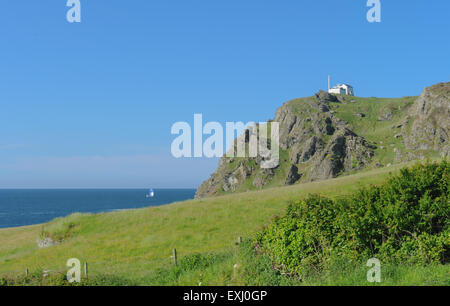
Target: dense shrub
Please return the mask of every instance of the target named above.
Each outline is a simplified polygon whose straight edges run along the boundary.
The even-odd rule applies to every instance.
[[[263,232],[261,234],[258,239],[262,246],[270,251],[275,263],[284,271],[286,267],[290,272],[300,272],[299,268],[314,267],[318,267],[323,263],[325,258],[329,257],[333,247],[331,237],[339,235],[335,220],[338,214],[333,204],[333,201],[319,196],[313,195],[305,200],[298,201],[288,207],[286,216],[278,219]]]
[[[313,195],[289,205],[285,216],[277,219],[257,235],[257,245],[269,254],[279,269],[289,273],[306,274],[315,270],[321,270],[336,258],[344,258],[355,261],[376,257],[387,262],[408,262],[416,264],[448,263],[450,239],[449,218],[449,200],[450,165],[446,160],[439,163],[416,164],[413,168],[402,169],[399,174],[388,179],[383,185],[364,188],[349,196],[335,200]]]

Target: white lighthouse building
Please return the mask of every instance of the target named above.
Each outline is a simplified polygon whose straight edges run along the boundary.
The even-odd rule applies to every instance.
[[[339,84],[331,88],[330,87],[331,79],[329,75],[328,80],[328,92],[332,94],[333,94],[345,95],[354,96],[354,90],[352,86],[348,84]]]

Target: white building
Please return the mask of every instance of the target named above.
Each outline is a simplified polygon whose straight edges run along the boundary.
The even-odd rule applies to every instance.
[[[348,84],[339,84],[331,88],[330,87],[331,82],[331,78],[329,75],[328,80],[328,92],[332,94],[348,95],[353,96],[354,96],[354,90],[352,86]]]
[[[330,88],[328,92],[332,94],[336,94],[345,95],[354,96],[354,90],[352,86],[347,84],[339,84],[335,86],[331,88]]]

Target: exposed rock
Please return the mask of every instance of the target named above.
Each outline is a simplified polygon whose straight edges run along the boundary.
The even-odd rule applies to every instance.
[[[41,248],[45,248],[57,245],[59,244],[59,242],[54,240],[49,237],[44,237],[46,238],[38,238],[36,242],[38,247]]]
[[[239,183],[239,181],[236,177],[232,176],[230,176],[225,178],[225,181],[222,188],[223,188],[224,191],[235,191]]]
[[[394,115],[395,114],[391,111],[388,110],[386,111],[378,117],[378,121],[391,121]]]
[[[321,149],[322,145],[322,141],[318,138],[315,136],[313,136],[303,144],[295,144],[290,150],[290,158],[291,164],[296,164],[308,162],[314,155],[317,151]]]
[[[311,170],[308,179],[310,181],[327,179],[335,177],[344,171],[359,170],[369,163],[374,154],[373,149],[363,138],[357,135],[347,128],[345,128],[337,131],[321,152]]]
[[[257,173],[253,181],[253,186],[260,189],[261,188],[270,182],[274,175],[274,170],[272,169],[263,169]]]
[[[438,151],[443,156],[450,156],[449,142],[450,136],[450,82],[446,83],[442,83],[426,88],[410,109],[409,116],[412,121],[411,127],[403,126],[402,131],[406,148],[414,150],[431,150]]]
[[[319,111],[322,112],[329,112],[330,110],[327,104],[321,103],[319,105]]]
[[[289,170],[285,181],[285,185],[291,185],[298,181],[301,177],[302,176],[298,173],[298,169],[297,166],[293,165],[291,165]]]
[[[313,136],[306,142],[300,155],[299,158],[296,163],[300,163],[298,162],[304,163],[310,160],[318,150],[322,149],[323,145],[323,143],[321,139],[316,136]]]
[[[337,97],[334,95],[322,90],[319,91],[319,92],[315,94],[315,97],[319,99],[320,101],[331,102],[337,102],[339,101]]]

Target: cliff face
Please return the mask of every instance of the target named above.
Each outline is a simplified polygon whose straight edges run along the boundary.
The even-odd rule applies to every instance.
[[[432,150],[440,152],[441,156],[446,156],[450,155],[450,146],[449,142],[450,136],[450,83],[442,83],[426,88],[411,108],[406,120],[411,121],[409,126],[405,125],[402,130],[403,137],[407,148],[413,150]]]
[[[337,97],[320,91],[315,97],[302,102],[304,104],[288,103],[278,109],[274,121],[280,122],[280,148],[288,152],[289,157],[288,161],[290,172],[295,167],[303,170],[299,174],[303,181],[321,180],[335,177],[343,172],[361,169],[368,163],[373,155],[374,146],[369,144],[364,138],[354,133],[344,121],[335,116],[330,111],[330,102],[339,103]],[[288,179],[287,183],[291,184],[297,182]]]
[[[315,96],[304,99],[295,103],[289,102],[280,107],[277,111],[274,121],[279,122],[280,132],[279,142],[280,146],[280,164],[274,169],[260,169],[261,158],[234,158],[222,157],[215,173],[197,189],[196,197],[203,197],[217,195],[227,192],[243,191],[249,189],[258,189],[270,185],[289,185],[301,181],[308,181],[324,179],[335,177],[343,172],[362,169],[370,160],[373,155],[373,147],[362,137],[351,131],[344,121],[336,117],[330,112],[329,103],[338,101],[336,96],[321,92]],[[248,142],[248,138],[244,135],[236,141],[244,141]]]
[[[445,155],[449,155],[449,102],[449,93],[450,83],[442,83],[426,89],[419,98],[411,97],[392,99],[362,98],[332,95],[322,91],[311,97],[289,101],[277,109],[274,121],[279,123],[279,135],[280,158],[278,167],[270,169],[261,169],[261,157],[253,158],[236,158],[222,157],[215,173],[199,187],[196,194],[197,198],[212,196],[228,193],[333,178],[343,174],[352,173],[365,168],[383,166],[392,163],[432,156],[436,152]],[[250,130],[236,140],[234,146],[241,142],[248,144]]]

